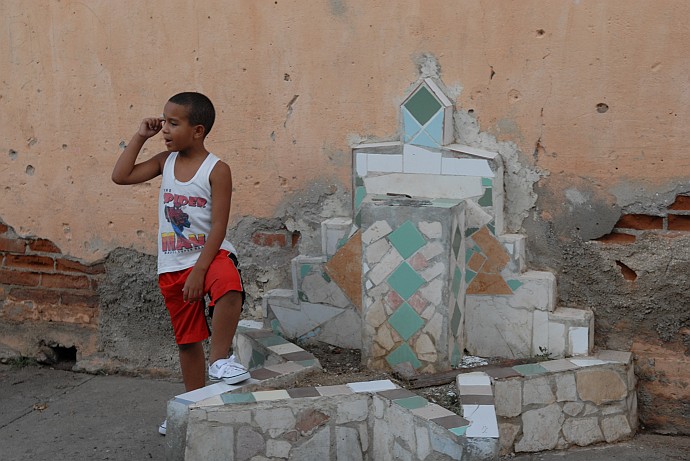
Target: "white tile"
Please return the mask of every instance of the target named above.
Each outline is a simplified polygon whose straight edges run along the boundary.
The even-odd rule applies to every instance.
[[[548,331],[548,345],[549,351],[553,357],[564,357],[566,349],[565,332],[565,325],[555,322],[549,322]]]
[[[286,390],[273,390],[269,391],[261,391],[253,392],[252,394],[257,402],[260,401],[265,401],[276,400],[287,399],[291,398],[289,394]]]
[[[498,426],[496,418],[495,409],[494,405],[462,405],[463,417],[471,422],[465,434],[466,437],[482,437],[499,438]]]
[[[300,347],[291,343],[286,344],[281,344],[268,347],[269,350],[279,355],[281,355],[293,352],[300,352],[304,350]]]
[[[362,233],[362,242],[367,245],[368,245],[390,233],[392,229],[389,224],[385,221],[381,220],[374,223]]]
[[[445,175],[466,176],[490,177],[494,177],[494,173],[491,169],[487,160],[480,159],[452,158],[442,158],[441,174]]]
[[[482,149],[459,144],[451,144],[445,147],[449,149],[457,152],[469,154],[478,157],[489,159],[493,159],[498,156],[498,152],[493,152]]]
[[[403,171],[403,159],[402,155],[396,154],[368,154],[367,167],[368,172],[389,172],[391,173]]]
[[[409,195],[413,197],[423,197],[437,199],[462,199],[482,196],[483,192],[480,177],[468,176],[450,176],[427,174],[415,174],[396,173],[374,177],[370,176],[364,179],[365,186],[368,194],[378,194],[385,195],[389,193]]]
[[[547,352],[552,352],[548,350],[549,344],[549,330],[548,313],[544,311],[534,310],[533,315],[532,351],[533,355],[538,355]]]
[[[441,163],[442,157],[441,153],[431,151],[422,147],[406,144],[403,149],[403,172],[408,173],[435,174],[441,174]]]
[[[580,367],[585,367],[598,365],[602,365],[608,363],[608,362],[601,360],[593,358],[569,358],[568,361]]]
[[[348,383],[347,385],[352,391],[356,393],[369,392],[378,392],[380,391],[396,389],[397,387],[394,383],[389,380],[379,380],[375,381],[360,382],[352,383]]]
[[[355,160],[355,170],[357,175],[361,177],[365,177],[368,172],[367,160],[368,154],[364,153],[357,153]]]
[[[457,376],[457,386],[465,386],[490,385],[491,383],[490,377],[486,373],[480,372],[473,372],[469,373],[462,373]]]
[[[589,328],[585,327],[570,327],[568,335],[569,347],[571,355],[587,355],[589,347]]]

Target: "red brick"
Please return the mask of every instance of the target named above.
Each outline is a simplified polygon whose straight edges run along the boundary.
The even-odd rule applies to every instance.
[[[616,261],[616,263],[621,270],[621,272],[625,280],[632,281],[636,280],[637,276],[636,272],[626,265],[620,261]]]
[[[0,251],[3,251],[13,253],[19,253],[24,254],[26,247],[26,242],[21,239],[16,239],[0,238]]]
[[[90,281],[88,277],[84,276],[79,276],[60,274],[43,274],[41,278],[41,286],[49,288],[79,289],[90,288]]]
[[[2,223],[0,223],[0,233],[4,233],[3,234],[9,230],[9,227],[6,225]]]
[[[673,204],[668,207],[669,210],[681,210],[690,211],[690,196],[678,195],[676,199]]]
[[[37,272],[53,272],[54,268],[54,260],[50,257],[34,255],[22,255],[8,254],[5,259],[4,264],[6,267],[27,269],[31,269]]]
[[[283,232],[276,232],[272,233],[264,232],[255,232],[252,236],[252,241],[255,245],[272,247],[276,246],[285,247],[287,244],[287,235]]]
[[[614,227],[641,230],[654,230],[663,229],[663,218],[661,217],[641,214],[628,214],[621,217]]]
[[[29,247],[31,251],[38,252],[44,252],[62,254],[61,250],[52,242],[46,239],[34,239],[28,241]]]
[[[19,302],[5,301],[2,305],[0,311],[0,318],[16,322],[35,321],[40,320],[39,313],[33,304],[29,302]]]
[[[93,308],[97,308],[100,303],[100,297],[96,294],[91,294],[67,293],[63,292],[61,295],[61,301],[63,305],[68,306],[78,305]]]
[[[77,261],[70,260],[65,258],[56,259],[56,270],[60,272],[77,272],[87,274],[101,274],[105,273],[105,266],[103,263],[99,263],[90,265],[83,264]]]
[[[636,242],[636,236],[630,234],[620,233],[611,233],[594,240],[602,243],[611,244],[628,244]]]
[[[38,288],[12,288],[9,293],[9,298],[19,301],[32,301],[41,304],[58,304],[60,301],[60,293],[57,291]]]
[[[668,215],[668,230],[686,231],[690,231],[690,216],[680,215]]]
[[[0,284],[7,285],[39,286],[41,275],[37,273],[0,269]]]

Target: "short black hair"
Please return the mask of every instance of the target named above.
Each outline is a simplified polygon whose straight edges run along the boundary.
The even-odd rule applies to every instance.
[[[202,125],[205,130],[204,137],[210,132],[215,120],[215,109],[210,99],[206,96],[197,92],[183,92],[177,94],[169,99],[169,102],[187,107],[189,112],[188,117],[189,122],[191,126]]]

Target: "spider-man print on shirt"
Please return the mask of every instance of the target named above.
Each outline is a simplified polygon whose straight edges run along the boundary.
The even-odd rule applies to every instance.
[[[197,250],[204,247],[205,241],[205,234],[184,233],[185,229],[191,228],[190,218],[188,214],[183,211],[183,207],[196,207],[203,208],[207,205],[207,200],[201,197],[185,196],[168,192],[164,192],[164,197],[165,215],[166,219],[171,225],[173,232],[165,232],[161,234],[162,248],[163,252],[177,252]]]

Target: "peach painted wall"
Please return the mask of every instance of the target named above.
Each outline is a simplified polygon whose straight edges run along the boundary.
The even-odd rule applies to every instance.
[[[159,114],[167,97],[182,90],[200,90],[215,100],[219,115],[207,145],[233,166],[235,185],[233,216],[272,217],[282,200],[320,178],[349,189],[350,173],[349,142],[357,136],[392,140],[398,133],[397,107],[405,90],[420,76],[414,60],[424,52],[436,56],[444,83],[458,93],[456,104],[462,110],[473,109],[482,131],[516,143],[524,158],[550,174],[585,175],[607,191],[623,180],[653,186],[676,180],[688,172],[687,131],[690,112],[690,60],[686,59],[690,30],[684,23],[690,12],[688,2],[606,1],[396,1],[219,1],[45,1],[4,0],[0,5],[2,39],[0,45],[0,178],[3,188],[0,218],[22,235],[40,236],[57,243],[65,254],[96,261],[118,245],[154,253],[156,183],[129,188],[112,185],[109,174],[123,143],[128,141],[142,117]],[[145,157],[163,148],[158,138],[149,143]],[[554,179],[552,186],[557,197],[567,185]],[[598,112],[597,104],[607,104],[608,112]]]

